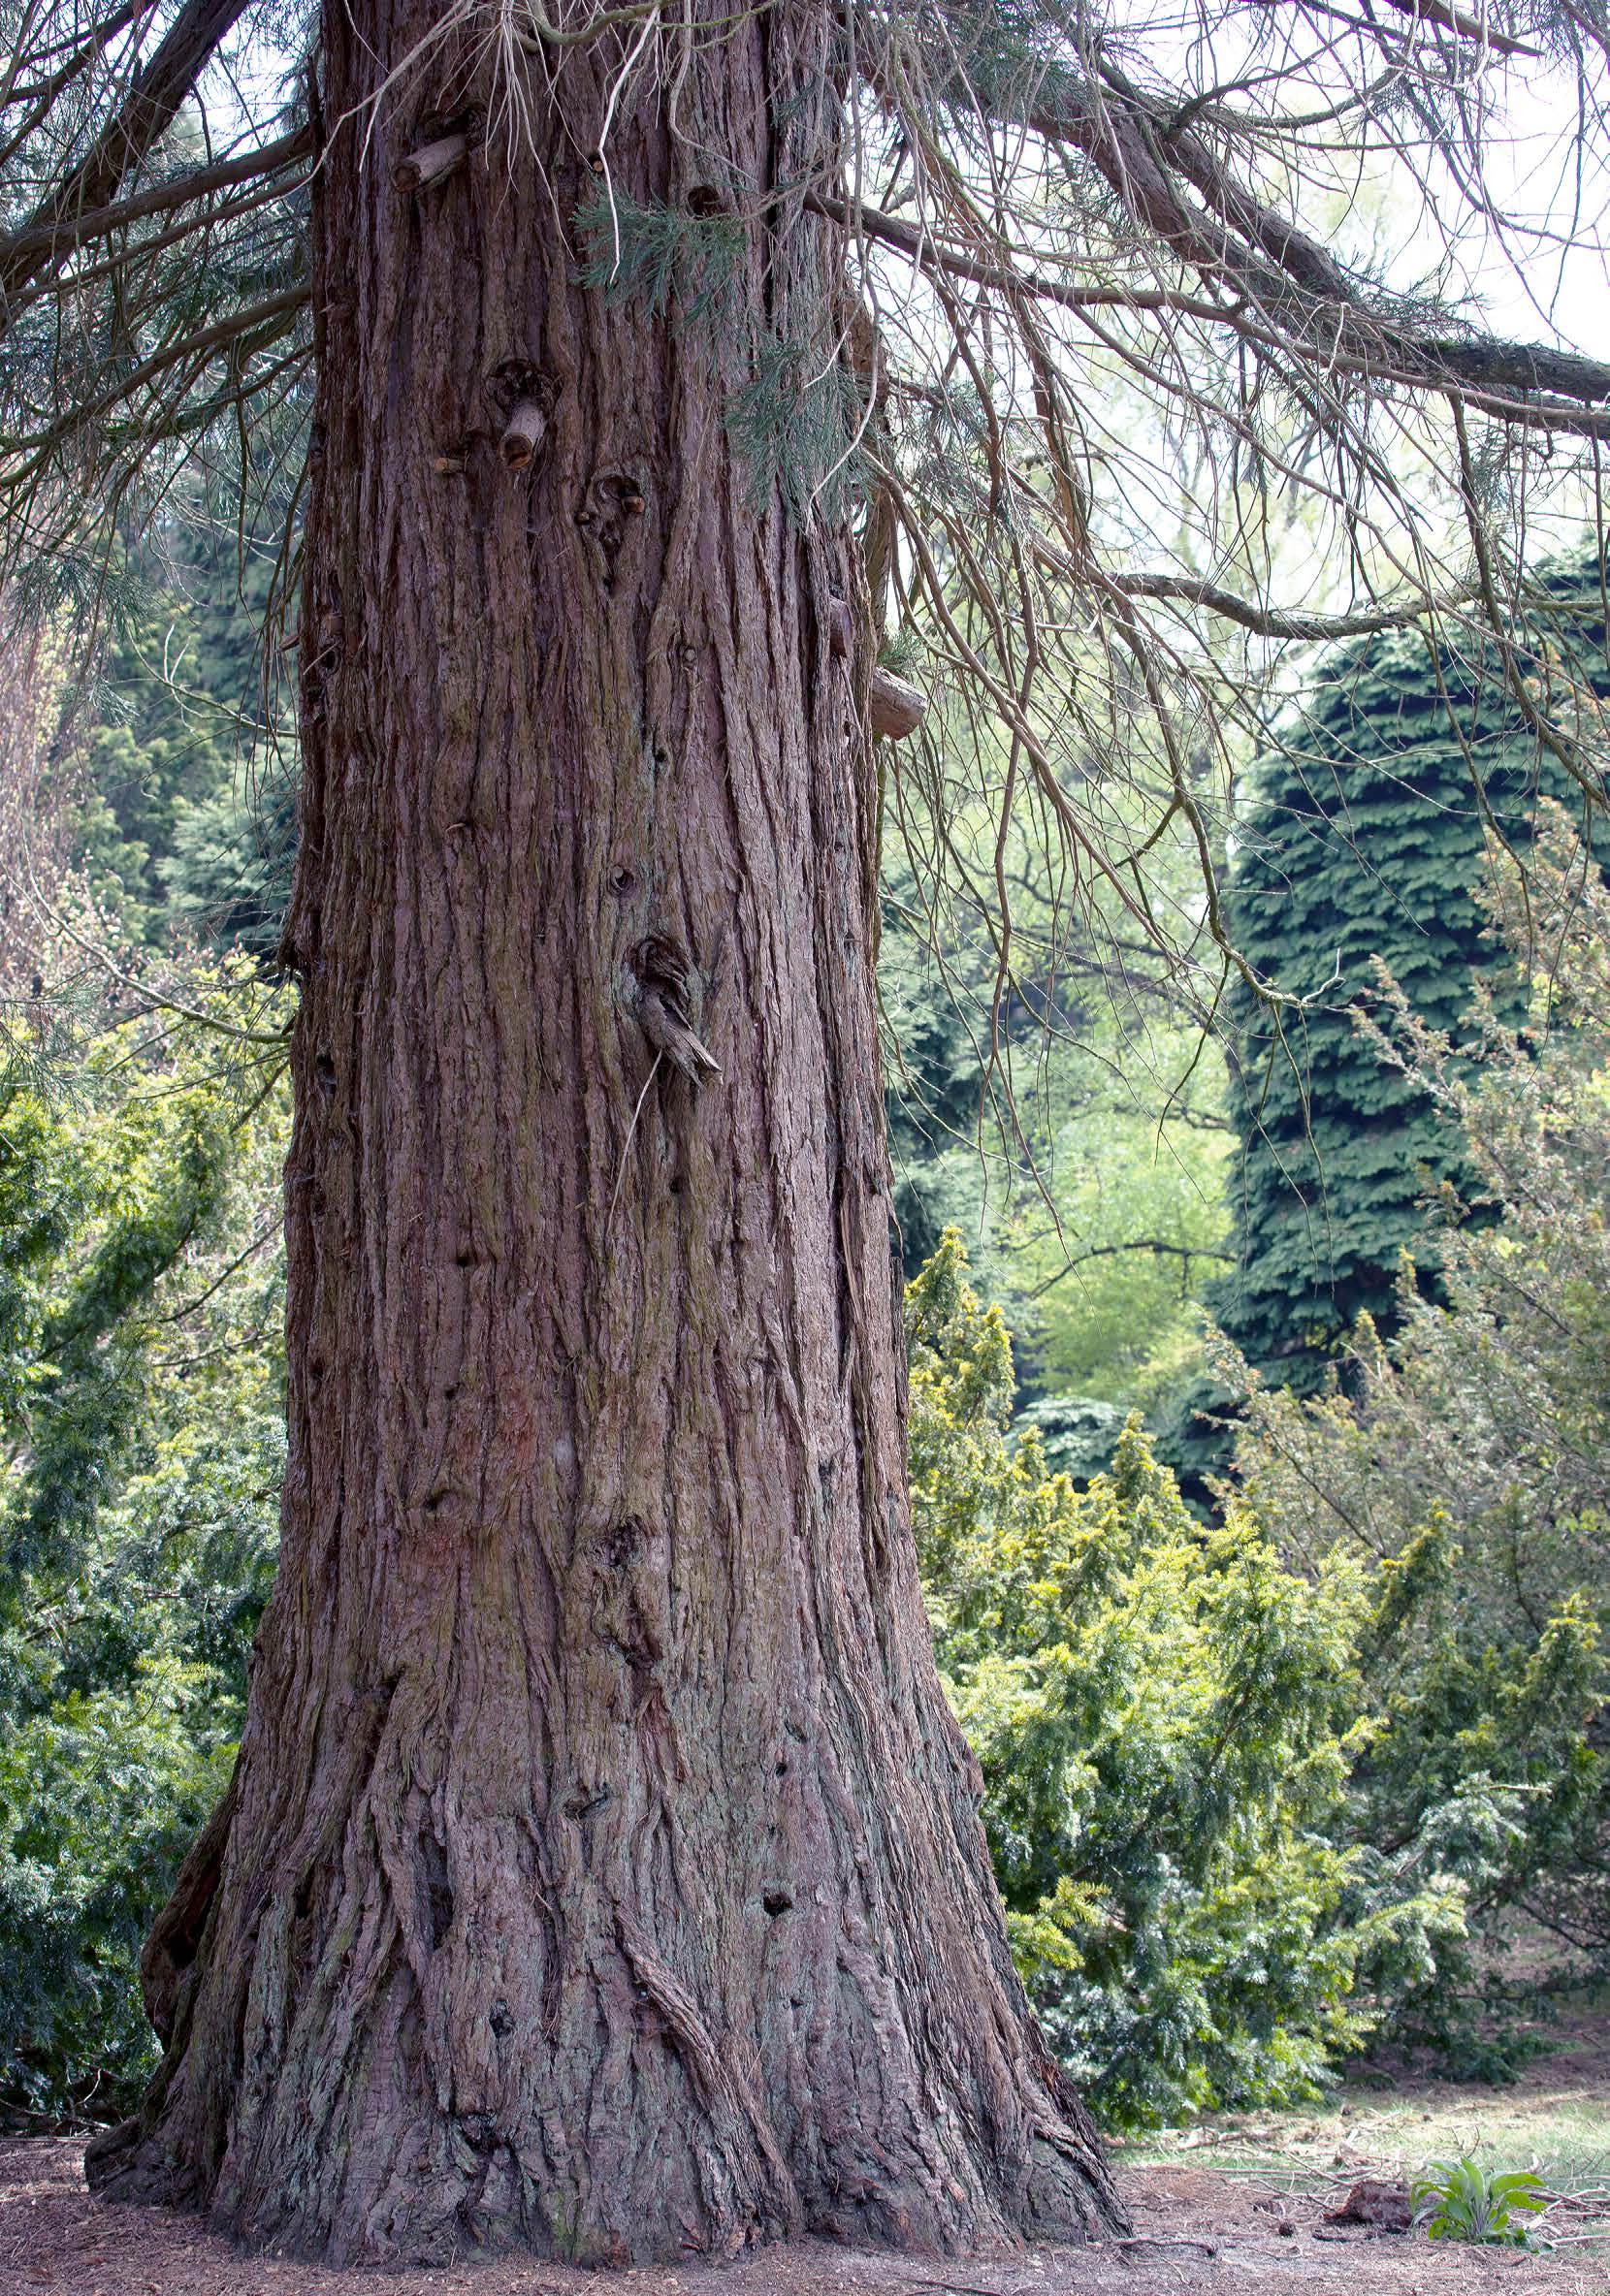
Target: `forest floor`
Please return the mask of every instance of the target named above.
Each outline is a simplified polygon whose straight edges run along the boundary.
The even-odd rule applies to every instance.
[[[189,2216],[96,2203],[84,2190],[80,2139],[0,2140],[0,2296],[1605,2296],[1610,2290],[1610,2017],[1578,2022],[1560,2050],[1534,2063],[1512,2089],[1354,2081],[1310,2114],[1217,2119],[1181,2134],[1120,2148],[1116,2156],[1137,2237],[1123,2247],[936,2259],[855,2254],[818,2242],[758,2253],[733,2264],[591,2274],[497,2256],[394,2275],[320,2268],[270,2255],[242,2256]],[[1556,2198],[1540,2227],[1551,2248],[1536,2254],[1459,2247],[1328,2223],[1324,2216],[1362,2179],[1406,2184],[1426,2162],[1465,2153],[1500,2168],[1536,2167]]]

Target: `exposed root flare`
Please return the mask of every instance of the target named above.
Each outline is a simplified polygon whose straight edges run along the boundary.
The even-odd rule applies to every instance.
[[[202,1934],[218,1886],[224,1854],[236,1805],[237,1788],[235,1778],[186,1856],[168,1901],[155,1920],[141,1956],[140,1971],[145,2006],[153,2027],[166,2046],[173,2038],[182,1988],[195,1961]]]
[[[616,1914],[617,1938],[632,1976],[663,2025],[730,2169],[745,2163],[738,2198],[750,2221],[733,2225],[727,2240],[717,2245],[733,2248],[753,2238],[771,2239],[797,2235],[805,2224],[801,2199],[762,2103],[745,2076],[735,2051],[718,2045],[693,1999],[624,1913]]]

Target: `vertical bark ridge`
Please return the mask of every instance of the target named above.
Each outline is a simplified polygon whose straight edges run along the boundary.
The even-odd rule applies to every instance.
[[[743,255],[738,327],[704,331],[580,288],[567,233],[618,55],[568,51],[533,152],[482,155],[412,198],[393,170],[444,86],[376,112],[369,155],[349,123],[327,152],[315,217],[320,371],[304,607],[305,833],[287,939],[303,977],[288,1197],[291,1439],[280,1579],[261,1635],[232,1811],[168,1929],[172,2043],[145,2111],[92,2152],[101,2189],[189,2200],[236,2234],[341,2257],[430,2257],[499,2240],[593,2262],[716,2252],[804,2229],[927,2246],[1100,2229],[1116,2209],[1092,2130],[1046,2057],[1012,1970],[977,1809],[980,1778],[937,1685],[910,1537],[875,1004],[877,796],[865,718],[870,633],[848,531],[756,489],[724,415],[751,322],[791,326],[833,291],[825,225],[789,214],[783,189],[829,112],[829,13],[785,1],[694,51],[677,139],[652,86],[630,90],[610,142],[613,177],[633,199],[684,204],[713,147],[770,207]],[[428,0],[356,0],[326,21],[323,110],[350,123],[432,21]],[[699,1089],[655,1039],[650,996],[675,995],[721,1072]],[[545,393],[541,449],[514,472],[499,446],[507,388]],[[848,661],[827,635],[851,599],[864,635]]]

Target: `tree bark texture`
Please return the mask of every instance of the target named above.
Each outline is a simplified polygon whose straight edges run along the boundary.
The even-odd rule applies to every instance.
[[[434,2258],[481,2241],[597,2263],[723,2251],[805,2230],[918,2247],[1099,2232],[1116,2209],[1094,2132],[1044,2049],[1012,1968],[979,1819],[979,1771],[942,1699],[920,1603],[903,1476],[903,1376],[875,1024],[876,836],[865,603],[848,526],[790,513],[738,453],[725,413],[748,329],[783,330],[837,293],[832,228],[785,197],[831,114],[830,11],[792,4],[706,33],[683,64],[628,83],[605,146],[616,192],[684,209],[720,194],[745,213],[733,326],[703,327],[579,284],[571,217],[589,192],[627,37],[529,67],[530,130],[415,191],[398,163],[456,126],[446,52],[370,110],[388,73],[434,26],[428,0],[356,0],[327,14],[320,92],[330,130],[315,215],[318,383],[302,625],[306,800],[287,952],[303,977],[288,1203],[291,1446],[279,1582],[259,1640],[238,1776],[146,1950],[147,1989],[169,2050],[143,2113],[92,2149],[101,2190],[194,2204],[235,2235],[342,2258]],[[504,459],[512,408],[543,412],[528,462]]]

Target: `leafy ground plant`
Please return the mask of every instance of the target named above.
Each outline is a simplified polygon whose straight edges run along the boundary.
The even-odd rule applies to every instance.
[[[1467,2156],[1459,2160],[1433,2162],[1411,2187],[1415,2225],[1425,2230],[1431,2239],[1525,2248],[1543,2246],[1529,2219],[1542,2213],[1549,2201],[1541,2179],[1531,2171],[1493,2172]]]

